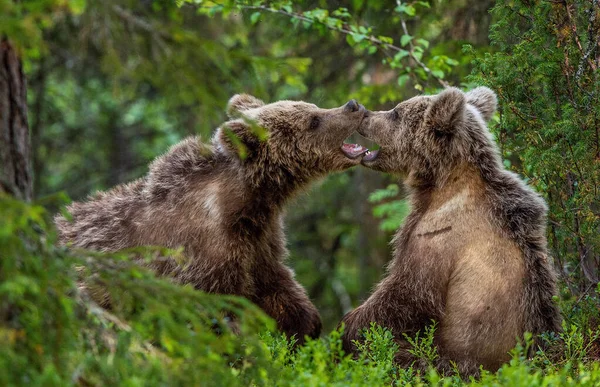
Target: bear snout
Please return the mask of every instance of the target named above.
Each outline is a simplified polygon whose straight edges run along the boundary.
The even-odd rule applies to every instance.
[[[355,112],[359,111],[360,107],[361,107],[357,102],[356,100],[352,99],[344,106],[344,111],[347,112]]]

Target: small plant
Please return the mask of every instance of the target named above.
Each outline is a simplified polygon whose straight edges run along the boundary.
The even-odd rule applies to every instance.
[[[429,367],[434,367],[435,364],[439,357],[436,347],[433,342],[437,326],[437,322],[432,320],[432,324],[426,327],[423,337],[420,336],[421,331],[417,332],[414,337],[411,337],[406,334],[403,335],[412,348],[407,351],[415,357],[426,362]]]
[[[574,324],[568,324],[563,321],[563,331],[558,334],[564,345],[564,361],[573,363],[576,362],[583,362],[588,360],[588,354],[594,344],[600,337],[600,331],[589,328],[585,331]]]
[[[363,333],[364,341],[354,341],[354,343],[367,361],[378,363],[392,363],[395,355],[398,349],[398,345],[393,340],[394,338],[392,332],[388,329],[380,326],[375,323],[371,323],[370,327],[364,330]]]

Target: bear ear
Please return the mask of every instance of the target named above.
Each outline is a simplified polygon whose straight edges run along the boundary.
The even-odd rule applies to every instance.
[[[219,128],[216,134],[218,141],[228,155],[235,155],[241,159],[245,159],[251,155],[257,149],[260,144],[260,140],[256,133],[253,132],[251,124],[241,119],[236,119],[225,123]]]
[[[490,89],[486,87],[478,87],[466,93],[467,102],[477,108],[486,122],[490,120],[496,111],[497,107],[497,97],[495,93]]]
[[[425,113],[426,127],[431,128],[437,132],[447,134],[451,133],[463,122],[466,103],[465,94],[457,88],[451,87],[446,89],[439,94],[433,97],[433,101]]]
[[[227,107],[227,115],[231,118],[238,118],[242,116],[242,112],[247,110],[264,106],[264,102],[259,99],[247,94],[235,94],[229,101]]]

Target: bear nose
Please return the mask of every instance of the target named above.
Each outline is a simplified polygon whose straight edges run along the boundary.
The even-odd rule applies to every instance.
[[[359,110],[359,105],[356,100],[352,99],[344,106],[344,110],[348,112],[355,112]]]

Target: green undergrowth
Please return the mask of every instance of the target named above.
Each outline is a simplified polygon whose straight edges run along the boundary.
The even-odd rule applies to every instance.
[[[154,277],[149,271],[141,268],[128,258],[133,254],[146,254],[151,257],[161,251],[133,251],[109,256],[57,247],[56,238],[47,214],[40,206],[30,206],[11,199],[0,198],[0,348],[0,385],[75,385],[96,386],[111,385],[140,386],[194,385],[205,386],[341,386],[438,385],[517,386],[600,385],[600,367],[598,363],[598,293],[574,301],[564,294],[559,301],[565,313],[563,333],[545,336],[547,350],[527,357],[530,336],[512,352],[512,360],[495,373],[483,371],[480,379],[470,379],[455,375],[442,376],[432,369],[423,374],[410,369],[400,369],[393,364],[396,347],[391,332],[375,325],[365,332],[359,355],[355,358],[343,353],[339,329],[299,347],[275,331],[273,321],[246,300],[234,297],[210,295]],[[432,365],[438,355],[432,344],[435,324],[420,335],[410,338],[414,354]],[[78,288],[78,279],[84,274],[95,284],[108,290],[112,308],[108,311],[99,307]]]

